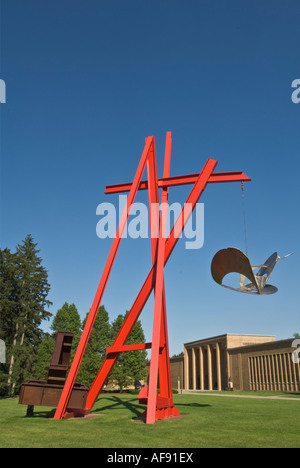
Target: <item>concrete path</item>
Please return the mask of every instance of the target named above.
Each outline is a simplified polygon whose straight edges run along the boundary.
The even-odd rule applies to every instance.
[[[274,396],[246,395],[236,394],[228,392],[228,394],[220,393],[214,393],[198,391],[188,390],[182,390],[182,394],[194,395],[203,396],[215,396],[222,397],[241,398],[260,399],[285,400],[296,401],[300,401],[300,398],[296,397],[290,397]]]

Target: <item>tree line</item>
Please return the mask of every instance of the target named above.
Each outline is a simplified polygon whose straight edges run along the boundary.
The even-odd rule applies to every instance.
[[[74,355],[88,315],[81,321],[80,315],[75,304],[65,303],[54,315],[48,310],[52,303],[48,298],[50,287],[47,270],[42,264],[37,245],[29,234],[24,241],[16,247],[16,252],[11,252],[8,248],[0,249],[0,339],[5,343],[6,353],[5,363],[0,364],[0,396],[14,396],[18,393],[23,382],[30,379],[45,380],[48,372],[46,368],[50,363],[55,343],[56,331],[65,331],[74,333],[71,356],[71,362]],[[97,374],[106,356],[106,348],[112,345],[124,321],[126,314],[119,314],[115,320],[110,322],[109,315],[103,304],[99,310],[76,381],[90,386]],[[121,353],[110,377],[118,384],[121,389],[132,383],[145,377],[145,371],[147,360],[147,352],[143,350]],[[127,342],[129,344],[145,342],[145,338],[141,323],[137,321]],[[52,319],[49,333],[44,332],[41,326],[43,321]]]

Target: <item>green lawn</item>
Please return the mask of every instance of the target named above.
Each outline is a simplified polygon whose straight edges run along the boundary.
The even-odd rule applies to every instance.
[[[51,419],[53,410],[36,406],[34,418],[25,418],[26,407],[19,405],[17,399],[0,399],[0,448],[39,447],[87,447],[132,448],[137,447],[162,448],[267,447],[300,448],[300,401],[236,398],[226,398],[209,395],[174,395],[174,402],[184,418],[172,421],[164,421],[151,425],[133,421],[145,407],[139,406],[136,395],[101,395],[92,412],[101,416],[87,420],[71,420],[55,421]]]

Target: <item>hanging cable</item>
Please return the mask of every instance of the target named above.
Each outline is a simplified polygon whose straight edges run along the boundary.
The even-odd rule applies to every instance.
[[[247,230],[246,215],[245,198],[245,190],[244,183],[242,180],[241,184],[242,190],[243,209],[244,227],[245,242],[246,254],[248,257],[248,249],[247,234]]]

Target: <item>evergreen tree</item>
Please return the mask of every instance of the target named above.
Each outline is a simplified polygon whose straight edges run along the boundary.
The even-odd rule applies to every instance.
[[[80,316],[74,303],[69,305],[66,301],[62,307],[58,309],[54,317],[50,328],[55,333],[51,334],[45,334],[38,348],[37,355],[37,362],[34,375],[35,379],[42,380],[46,379],[49,371],[46,369],[50,364],[55,345],[56,337],[56,332],[61,331],[71,332],[74,334],[72,344],[72,348],[70,360],[71,363],[80,338],[81,332],[81,323]]]
[[[130,375],[135,381],[143,379],[145,376],[146,372],[145,372],[147,360],[147,350],[138,350],[136,351],[132,351],[125,353],[129,356],[127,358],[128,362],[128,366],[130,370]],[[142,326],[141,320],[138,320],[132,330],[131,334],[127,340],[127,344],[134,344],[143,343],[146,341]],[[128,313],[126,311],[126,316]]]
[[[15,330],[14,324],[18,309],[19,299],[20,294],[19,291],[18,270],[17,265],[16,254],[11,252],[8,248],[0,250],[0,339],[3,339],[7,344],[13,341]]]
[[[66,301],[61,308],[57,312],[52,322],[51,326],[51,330],[55,332],[60,331],[71,332],[74,334],[72,346],[73,348],[77,347],[81,334],[81,321],[80,316],[76,307],[75,304],[68,304]]]
[[[46,380],[48,376],[48,370],[47,368],[50,364],[54,349],[55,343],[55,337],[46,333],[38,347],[37,354],[37,360],[34,371],[34,379],[39,380]]]
[[[112,379],[116,380],[121,391],[126,386],[134,384],[136,380],[144,379],[145,373],[147,353],[146,350],[137,350],[135,351],[128,351],[120,354],[110,376]],[[131,333],[126,343],[127,344],[136,344],[145,342],[145,338],[141,322],[137,321],[133,328]],[[116,318],[112,325],[113,339],[115,339],[128,313],[126,312],[125,316],[121,314]]]
[[[131,381],[129,374],[129,370],[127,364],[126,356],[129,352],[124,352],[119,354],[118,358],[114,366],[110,375],[110,378],[116,381],[119,387],[121,392],[123,388],[129,385]],[[124,322],[124,316],[121,314],[119,314],[112,324],[112,333],[113,341],[115,340]]]
[[[39,251],[31,235],[28,235],[22,244],[17,246],[16,254],[11,254],[6,249],[1,256],[1,282],[4,282],[5,287],[2,292],[0,300],[1,314],[1,328],[7,348],[8,384],[9,395],[14,395],[23,381],[32,375],[36,361],[37,350],[43,336],[43,332],[40,326],[43,320],[50,318],[51,314],[46,309],[51,303],[47,298],[50,288],[47,271],[42,265],[42,260],[38,255]]]
[[[0,364],[0,395],[6,395],[8,392],[8,382],[9,368],[8,361],[15,333],[15,323],[18,313],[19,295],[19,287],[17,263],[16,258],[16,254],[11,252],[9,249],[0,250],[0,337],[4,342],[6,346],[6,363]]]
[[[77,377],[78,382],[84,383],[90,386],[93,382],[106,356],[106,348],[110,346],[112,338],[111,326],[109,322],[109,316],[104,306],[100,306],[85,352]],[[88,314],[87,315],[82,326],[84,329]]]

